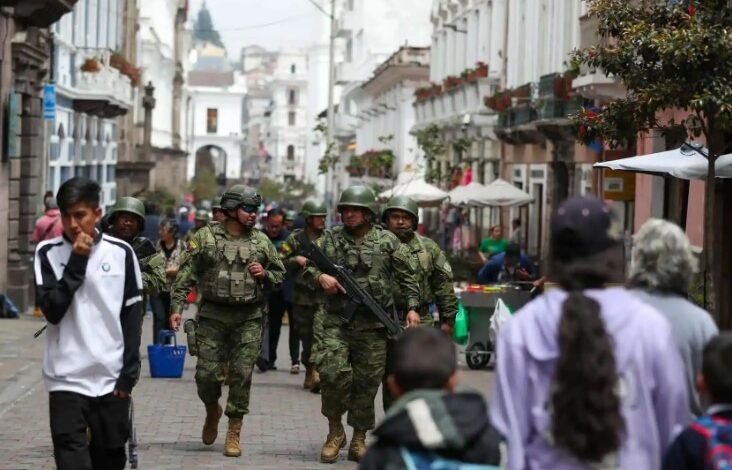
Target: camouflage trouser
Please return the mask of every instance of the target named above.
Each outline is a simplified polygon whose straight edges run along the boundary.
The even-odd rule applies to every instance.
[[[303,305],[293,304],[292,325],[295,330],[297,335],[302,342],[303,347],[302,356],[302,361],[304,365],[309,367],[311,363],[313,340],[313,329],[315,314],[320,305]]]
[[[327,313],[323,321],[323,340],[319,346],[321,357],[318,367],[321,380],[322,414],[329,418],[340,418],[344,412],[348,411],[347,424],[355,429],[362,430],[373,429],[375,423],[374,400],[384,373],[386,357],[386,333],[385,329],[355,330],[341,326],[340,320]]]
[[[310,361],[318,370],[320,367],[319,365],[322,360],[323,325],[323,320],[326,314],[325,307],[321,304],[314,313],[312,330],[313,328],[313,339],[311,349]]]
[[[384,412],[386,412],[396,400],[390,392],[388,388],[386,380],[391,371],[389,366],[392,359],[394,344],[394,340],[389,340],[387,346],[387,357],[386,366],[382,382],[382,399]],[[432,315],[428,310],[426,314],[421,315],[421,326],[426,327],[433,327],[435,322]]]
[[[262,339],[262,318],[248,319],[240,323],[230,324],[207,318],[199,318],[196,340],[199,348],[195,378],[200,399],[207,405],[216,403],[221,395],[222,384],[225,378],[225,366],[228,361],[230,386],[225,414],[231,418],[239,418],[248,413],[252,374],[255,361],[258,355]]]

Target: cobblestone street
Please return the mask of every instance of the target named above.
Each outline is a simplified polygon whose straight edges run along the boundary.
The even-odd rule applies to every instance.
[[[283,469],[354,469],[356,465],[346,460],[347,450],[341,451],[341,461],[334,465],[324,465],[317,462],[321,444],[327,432],[327,421],[320,415],[320,397],[301,389],[304,374],[290,375],[287,357],[287,334],[283,333],[280,343],[278,370],[263,374],[255,372],[251,403],[251,412],[244,420],[241,459],[223,457],[223,442],[227,423],[225,417],[220,424],[218,441],[210,448],[199,442],[204,410],[196,394],[194,375],[195,359],[188,356],[183,379],[150,379],[145,345],[144,347],[142,377],[134,392],[139,449],[139,469],[220,469],[229,468],[266,470]],[[32,334],[44,323],[24,314],[21,320],[2,320],[0,327],[0,470],[54,469],[48,419],[48,398],[41,379],[42,338],[34,339]],[[461,356],[462,385],[488,392],[491,374],[486,371],[468,371]],[[151,320],[147,317],[143,330],[143,345],[149,341]]]

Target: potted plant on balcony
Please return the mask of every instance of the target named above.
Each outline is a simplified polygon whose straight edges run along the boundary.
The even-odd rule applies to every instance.
[[[476,68],[474,70],[474,75],[475,79],[480,78],[486,78],[488,75],[488,64],[484,62],[480,61],[479,60],[476,64]]]
[[[351,177],[358,177],[362,176],[363,172],[363,165],[362,156],[358,155],[354,155],[350,157],[348,167],[347,165],[346,170]]]
[[[460,76],[464,82],[468,82],[473,80],[474,69],[470,68],[466,68],[461,74]]]
[[[531,84],[527,83],[515,89],[512,93],[512,97],[520,100],[524,100],[530,98],[531,94]]]
[[[443,82],[445,90],[446,91],[450,91],[455,88],[459,87],[463,82],[463,79],[460,77],[454,76],[450,76],[446,77]]]
[[[432,93],[432,97],[436,97],[441,95],[443,91],[443,88],[441,84],[433,82],[431,82]]]
[[[573,79],[565,75],[558,75],[554,78],[553,85],[553,93],[555,97],[564,100],[568,100],[572,89],[572,83]]]
[[[80,68],[82,72],[95,73],[99,72],[101,69],[101,61],[96,57],[86,58]]]
[[[429,87],[421,87],[416,89],[414,93],[415,97],[416,97],[417,101],[423,101],[429,99],[432,95],[432,88],[431,86]]]

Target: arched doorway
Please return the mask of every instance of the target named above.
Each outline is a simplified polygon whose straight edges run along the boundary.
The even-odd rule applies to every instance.
[[[219,186],[225,187],[227,183],[226,175],[227,169],[227,155],[224,149],[215,145],[206,145],[196,150],[195,171],[195,177],[201,176],[205,173],[213,174]]]

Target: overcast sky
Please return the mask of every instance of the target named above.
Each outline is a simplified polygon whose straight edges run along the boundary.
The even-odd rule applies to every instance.
[[[295,47],[307,47],[317,40],[320,19],[318,15],[325,17],[307,0],[205,0],[213,19],[214,26],[219,32],[226,46],[230,59],[237,60],[242,46],[257,44],[269,49],[277,49]],[[204,0],[190,0],[189,18],[193,24]],[[321,5],[325,0],[315,0]]]

